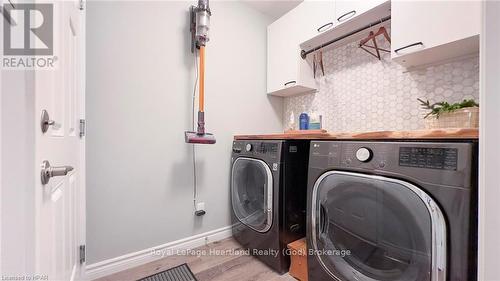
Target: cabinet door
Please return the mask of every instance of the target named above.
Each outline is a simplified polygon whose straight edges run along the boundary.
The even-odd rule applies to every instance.
[[[300,57],[300,43],[316,35],[318,31],[319,22],[324,22],[325,20],[333,15],[333,1],[305,1],[270,25],[268,28],[268,45],[267,92],[282,96],[299,94],[316,90],[311,68],[306,61]]]
[[[355,1],[347,0],[335,0],[335,17],[334,19],[335,25],[338,25],[348,21],[357,16],[381,4],[387,0],[359,0]]]
[[[391,7],[392,15],[391,24],[392,46],[391,46],[393,58],[453,42],[479,34],[480,29],[481,1],[391,1]]]
[[[298,44],[308,40],[325,31],[332,28],[334,26],[335,6],[335,0],[321,0],[323,1],[306,0],[298,6],[294,11],[297,23],[297,33],[299,41]]]
[[[267,73],[267,92],[270,93],[284,88],[286,83],[297,80],[297,74],[298,70],[297,63],[299,58],[298,41],[295,37],[293,26],[294,25],[292,17],[288,17],[287,14],[270,25],[268,27],[268,34]]]

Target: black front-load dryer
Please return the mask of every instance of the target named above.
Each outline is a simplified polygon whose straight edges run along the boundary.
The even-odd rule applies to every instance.
[[[307,233],[309,280],[320,281],[335,280],[352,281],[476,281],[477,228],[476,179],[476,144],[472,142],[399,142],[313,141],[311,145],[309,163]]]
[[[233,237],[247,250],[277,272],[282,273],[287,272],[290,262],[285,250],[287,244],[305,236],[306,226],[307,168],[309,149],[309,141],[253,140],[238,140],[233,143],[231,177],[232,229]]]

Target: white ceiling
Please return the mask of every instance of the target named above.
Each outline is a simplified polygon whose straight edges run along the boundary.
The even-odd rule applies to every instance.
[[[266,15],[270,17],[273,21],[277,19],[295,7],[304,0],[242,0],[242,2],[248,5]]]

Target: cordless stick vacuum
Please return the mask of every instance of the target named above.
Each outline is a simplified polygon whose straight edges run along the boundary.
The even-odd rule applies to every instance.
[[[210,41],[208,35],[211,13],[208,0],[198,0],[198,6],[191,6],[191,25],[190,27],[192,38],[191,50],[194,54],[198,48],[199,50],[200,61],[199,66],[199,106],[197,128],[197,132],[187,131],[185,133],[185,139],[186,143],[201,144],[213,144],[217,142],[213,134],[205,132],[204,109],[204,94],[205,62],[205,50],[206,42]]]

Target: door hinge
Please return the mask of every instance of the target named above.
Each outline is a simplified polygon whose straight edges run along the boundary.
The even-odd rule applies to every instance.
[[[80,245],[79,248],[79,258],[80,264],[83,264],[86,260],[86,246],[84,245]]]
[[[80,123],[79,127],[80,131],[79,135],[81,139],[83,137],[86,135],[86,120],[84,119],[80,119]]]
[[[83,0],[79,0],[79,8],[80,10],[84,10],[85,6],[85,1]]]

